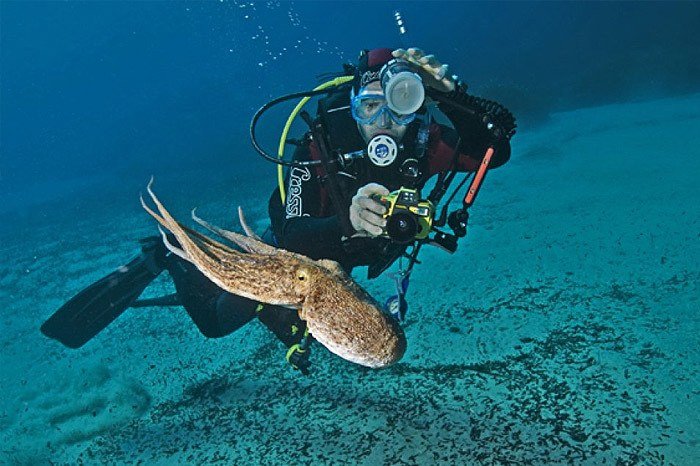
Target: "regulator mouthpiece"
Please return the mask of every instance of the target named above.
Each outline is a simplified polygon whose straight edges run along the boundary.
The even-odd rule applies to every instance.
[[[396,113],[405,115],[414,113],[422,106],[425,96],[425,91],[420,76],[412,70],[408,64],[402,60],[394,59],[385,65],[382,69],[380,73],[381,84],[384,92],[388,107]]]

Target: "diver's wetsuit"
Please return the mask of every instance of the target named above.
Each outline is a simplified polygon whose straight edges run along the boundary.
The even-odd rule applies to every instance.
[[[358,254],[358,248],[350,246],[347,241],[343,241],[343,231],[327,190],[321,182],[324,172],[320,167],[291,168],[287,178],[287,202],[282,206],[279,188],[273,192],[269,201],[269,212],[272,228],[279,247],[309,256],[314,259],[331,259],[340,263],[347,272],[356,266],[369,265],[377,261],[377,248],[372,248],[381,240],[365,238],[358,239],[368,250],[366,254]],[[402,162],[417,155],[407,148],[389,167],[377,167],[366,158],[356,160],[337,177],[347,195],[343,207],[347,213],[353,195],[363,186],[372,182],[381,184],[391,192],[407,185],[398,170]],[[438,124],[430,124],[429,129],[430,136],[424,157],[419,159],[423,175],[413,187],[421,189],[430,178],[440,172],[450,169],[458,136],[454,129]],[[457,170],[463,172],[476,170],[491,140],[487,137],[475,138],[481,125],[475,124],[473,131],[462,137],[462,150],[457,161]],[[508,139],[504,138],[495,144],[495,152],[491,162],[491,169],[500,166],[510,160],[510,145]],[[296,160],[318,159],[318,147],[312,142],[299,147],[294,155]],[[418,126],[412,124],[403,140],[409,146]]]
[[[348,273],[356,266],[367,265],[378,265],[376,276],[406,249],[386,248],[389,240],[381,238],[354,238],[344,241],[340,222],[322,179],[324,171],[318,166],[292,169],[287,174],[287,192],[286,205],[282,204],[278,187],[272,194],[269,201],[269,212],[273,236],[269,241],[276,246],[317,259],[325,258],[337,261]],[[499,137],[486,129],[481,119],[472,112],[460,111],[452,107],[439,107],[454,124],[456,129],[434,123],[429,126],[429,138],[423,155],[417,152],[416,136],[421,124],[418,120],[410,124],[403,139],[404,149],[389,167],[377,167],[364,157],[351,163],[338,178],[346,195],[341,207],[347,212],[352,198],[359,188],[371,182],[382,184],[391,191],[407,184],[398,169],[406,159],[415,158],[419,160],[422,176],[413,182],[413,188],[422,188],[431,176],[451,169],[456,141],[461,138],[460,154],[456,161],[458,172],[475,171],[488,147],[493,144],[495,151],[489,168],[501,166],[510,159],[509,137],[515,125],[512,114],[498,105],[504,130]],[[191,265],[171,255],[168,268],[174,280],[180,300],[199,329],[205,336],[214,338],[228,335],[257,316],[287,346],[298,343],[302,336],[305,325],[298,317],[297,311],[277,306],[264,305],[260,310],[257,302],[225,292],[212,283]],[[366,147],[352,118],[347,111],[347,119],[334,129],[343,135],[345,146]],[[319,159],[317,145],[307,137],[297,148],[293,157],[297,160]],[[472,106],[482,117],[485,110],[460,87],[449,96],[454,100]],[[349,103],[347,96],[340,96],[335,104],[342,107]]]

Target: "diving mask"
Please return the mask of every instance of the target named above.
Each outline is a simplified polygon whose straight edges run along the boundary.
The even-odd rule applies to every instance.
[[[351,102],[351,110],[353,118],[361,124],[369,125],[374,123],[378,119],[385,113],[395,124],[404,126],[410,124],[416,117],[416,113],[404,114],[400,114],[389,108],[387,101],[384,94],[376,93],[372,94],[370,93],[364,94],[361,92],[357,95],[352,97]]]

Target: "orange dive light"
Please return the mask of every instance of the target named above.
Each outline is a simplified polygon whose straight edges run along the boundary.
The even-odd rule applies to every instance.
[[[471,206],[478,192],[489,166],[492,157],[494,153],[494,147],[489,147],[486,152],[474,177],[470,185],[466,195],[463,201],[464,206],[467,208]]]

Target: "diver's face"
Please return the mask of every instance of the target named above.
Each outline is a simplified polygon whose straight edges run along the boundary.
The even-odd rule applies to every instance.
[[[397,125],[385,111],[384,113],[371,124],[365,124],[357,123],[359,132],[367,144],[371,139],[380,134],[388,135],[398,142],[401,141],[405,134],[407,129],[406,125]],[[361,94],[370,94],[383,95],[383,90],[379,81],[375,81],[366,85]]]

